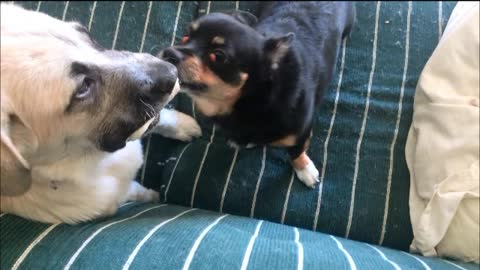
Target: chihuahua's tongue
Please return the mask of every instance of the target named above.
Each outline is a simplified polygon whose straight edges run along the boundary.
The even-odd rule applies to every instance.
[[[155,118],[151,118],[151,119],[147,121],[147,122],[134,132],[127,138],[127,142],[130,141],[136,140],[141,138],[141,137],[147,130],[154,119]]]

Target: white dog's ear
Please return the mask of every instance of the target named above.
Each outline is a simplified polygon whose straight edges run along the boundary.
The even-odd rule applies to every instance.
[[[16,146],[26,140],[32,141],[33,135],[30,129],[19,120],[11,109],[5,96],[2,94],[1,111],[1,148],[0,187],[0,194],[3,196],[17,196],[27,192],[31,185],[31,175],[30,166],[26,159],[22,156],[20,149]],[[21,132],[14,132],[19,135],[18,140],[13,140],[11,134],[13,133],[12,126],[14,124],[16,125],[15,129]]]

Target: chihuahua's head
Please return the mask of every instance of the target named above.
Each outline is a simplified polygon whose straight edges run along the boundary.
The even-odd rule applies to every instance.
[[[255,87],[260,82],[265,83],[278,68],[281,60],[288,52],[290,43],[294,35],[292,33],[272,38],[267,38],[253,28],[257,21],[256,17],[248,12],[240,11],[235,11],[227,13],[212,13],[201,17],[189,25],[186,36],[183,37],[181,45],[168,48],[159,53],[159,57],[177,66],[179,78],[181,82],[182,89],[195,100],[198,109],[207,116],[221,115],[229,113],[235,103],[241,96],[245,87]]]

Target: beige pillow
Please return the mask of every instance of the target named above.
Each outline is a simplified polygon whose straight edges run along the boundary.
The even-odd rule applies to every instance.
[[[440,42],[422,72],[416,90],[413,118],[407,141],[406,158],[411,175],[410,198],[410,216],[413,228],[414,238],[410,247],[412,252],[419,252],[426,256],[444,256],[470,262],[479,263],[479,203],[479,71],[479,2],[459,2],[453,11]]]

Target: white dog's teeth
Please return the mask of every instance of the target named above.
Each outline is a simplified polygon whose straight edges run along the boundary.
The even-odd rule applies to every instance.
[[[127,138],[127,142],[130,141],[136,140],[141,138],[141,137],[146,131],[154,119],[155,118],[152,118],[149,120],[143,125],[133,133]]]

